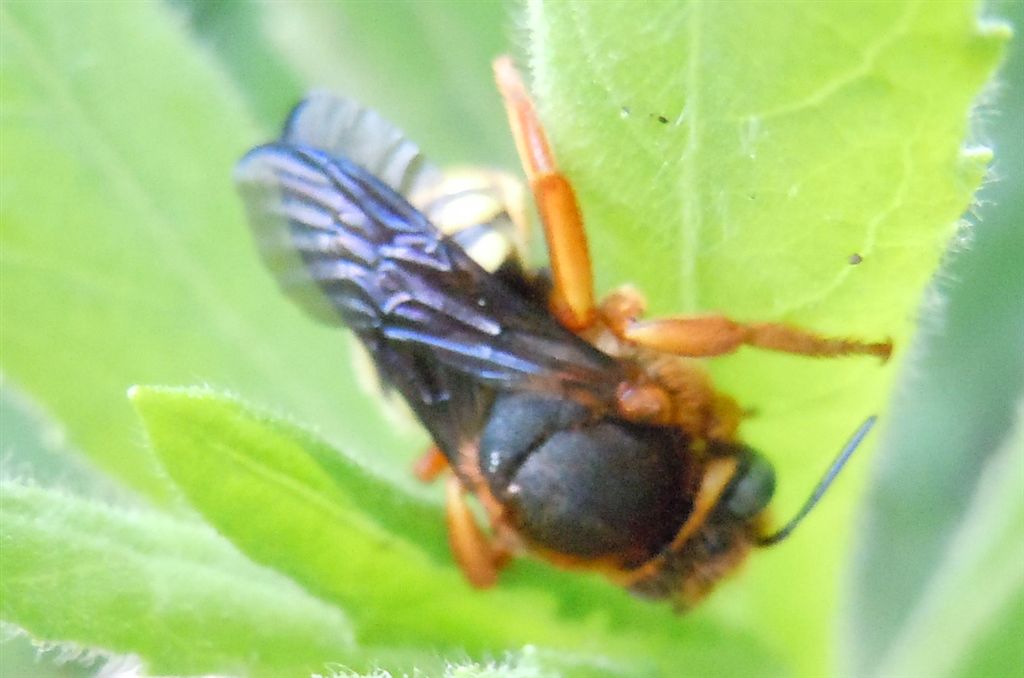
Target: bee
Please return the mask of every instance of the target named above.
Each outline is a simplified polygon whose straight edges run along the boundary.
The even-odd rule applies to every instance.
[[[831,338],[777,323],[744,324],[720,315],[644,319],[644,298],[634,288],[622,288],[596,302],[587,239],[572,186],[558,168],[526,87],[509,57],[494,63],[496,79],[548,247],[550,275],[531,274],[521,262],[522,211],[511,183],[499,175],[475,174],[468,185],[434,169],[398,129],[366,108],[318,94],[295,107],[279,140],[253,149],[238,164],[235,175],[261,252],[285,290],[315,317],[348,327],[367,350],[383,382],[400,394],[435,442],[419,468],[425,478],[447,469],[446,517],[454,560],[475,587],[492,586],[511,555],[528,552],[562,567],[599,572],[639,596],[671,600],[682,609],[696,604],[754,548],[774,544],[787,537],[823,494],[871,426],[870,418],[844,447],[800,511],[782,528],[772,531],[767,511],[776,477],[768,460],[738,438],[742,410],[732,398],[716,390],[699,360],[729,353],[744,345],[808,356],[890,355],[892,343]],[[483,529],[467,496],[475,496],[490,526]]]

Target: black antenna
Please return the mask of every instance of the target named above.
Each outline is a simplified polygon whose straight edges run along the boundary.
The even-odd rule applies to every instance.
[[[818,502],[842,469],[850,457],[860,444],[876,422],[876,416],[871,416],[857,429],[837,456],[816,486],[813,492],[798,512],[783,528],[768,536],[759,538],[756,543],[761,547],[771,546],[780,542],[787,538]]]

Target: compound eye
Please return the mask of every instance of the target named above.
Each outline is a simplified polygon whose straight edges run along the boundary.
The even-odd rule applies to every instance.
[[[775,487],[775,472],[768,460],[750,450],[744,457],[736,476],[724,494],[721,504],[731,515],[744,520],[754,517],[765,508],[773,496]]]

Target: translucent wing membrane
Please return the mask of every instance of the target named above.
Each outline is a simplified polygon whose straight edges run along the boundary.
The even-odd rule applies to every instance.
[[[361,105],[354,101],[321,91],[315,91],[294,108],[286,122],[281,141],[294,145],[319,149],[334,157],[344,157],[367,171],[408,199],[411,195],[434,188],[442,179],[441,171],[425,159],[417,145],[407,138],[401,130],[376,112]]]
[[[256,148],[239,163],[235,174],[264,257],[287,291],[318,317],[340,319],[356,333],[369,350],[383,378],[399,390],[445,449],[453,451],[464,431],[475,431],[490,391],[498,389],[535,389],[610,403],[621,377],[615,362],[563,328],[538,304],[485,271],[400,195],[352,161],[306,146],[283,142]]]

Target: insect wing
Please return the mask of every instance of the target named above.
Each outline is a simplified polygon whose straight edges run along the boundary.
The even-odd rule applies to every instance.
[[[406,137],[400,129],[374,111],[350,99],[339,97],[324,91],[313,91],[293,109],[285,124],[281,140],[291,145],[320,149],[332,157],[343,157],[362,168],[407,199],[418,193],[434,189],[443,179],[442,172],[425,158],[417,145]]]
[[[399,128],[376,112],[352,100],[323,91],[313,91],[292,110],[284,127],[281,140],[292,145],[321,149],[333,157],[344,157],[382,181],[427,216],[433,225],[452,238],[487,270],[493,272],[506,265],[521,268],[521,258],[526,250],[526,218],[524,208],[524,192],[521,182],[501,171],[482,168],[458,168],[442,171],[425,157],[418,146]]]
[[[402,197],[353,162],[312,148],[279,143],[253,149],[239,164],[235,174],[263,255],[285,289],[317,317],[344,321],[366,345],[385,379],[399,389],[440,442],[452,435],[436,429],[472,425],[454,420],[483,410],[482,393],[472,392],[471,384],[496,389],[526,389],[560,393],[611,402],[620,377],[615,362],[560,326],[543,308],[522,297],[482,269],[463,250],[439,232]]]

